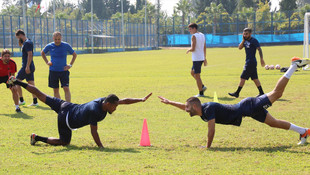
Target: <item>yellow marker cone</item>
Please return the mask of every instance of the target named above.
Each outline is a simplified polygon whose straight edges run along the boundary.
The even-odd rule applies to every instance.
[[[218,99],[216,92],[214,92],[214,100],[213,101],[218,103],[219,102]]]

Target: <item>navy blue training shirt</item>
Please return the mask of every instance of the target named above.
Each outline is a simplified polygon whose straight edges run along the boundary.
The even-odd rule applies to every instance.
[[[104,98],[100,98],[89,102],[84,104],[74,104],[70,103],[70,104],[67,108],[69,113],[68,120],[68,122],[71,128],[80,128],[87,125],[91,124],[92,125],[97,126],[97,122],[101,121],[106,117],[107,113],[107,111],[103,111],[102,108],[102,103],[104,102],[105,98],[104,96]]]
[[[212,102],[210,102],[202,104],[202,114],[201,119],[207,122],[210,120],[215,119],[215,123],[223,124],[240,126],[242,121],[242,115],[239,108],[240,105],[238,104],[233,105],[229,105]]]
[[[30,39],[26,39],[26,40],[27,41],[23,42],[22,51],[22,67],[25,68],[27,64],[28,60],[28,53],[30,50],[33,54],[33,43]],[[33,67],[34,65],[33,59],[31,63],[30,62],[30,67]]]
[[[256,67],[257,63],[256,58],[255,54],[256,56],[256,51],[259,46],[260,48],[260,45],[257,39],[256,39],[252,37],[251,38],[250,40],[245,40],[244,45],[245,50],[246,54],[246,65],[255,65]]]

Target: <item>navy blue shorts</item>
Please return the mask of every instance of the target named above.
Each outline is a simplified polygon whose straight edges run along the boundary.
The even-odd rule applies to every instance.
[[[31,72],[30,74],[26,74],[25,68],[23,67],[20,69],[16,77],[18,80],[22,80],[26,79],[26,81],[34,81],[34,76],[35,68],[34,66],[30,66],[30,70]]]
[[[68,71],[63,71],[59,72],[55,71],[50,71],[49,74],[49,85],[47,85],[51,88],[59,88],[59,80],[61,83],[61,87],[68,87],[69,85],[69,78],[70,72]]]
[[[204,61],[193,61],[193,63],[192,70],[193,70],[195,74],[201,73],[201,68]]]
[[[3,76],[5,77],[0,77],[0,84],[5,83],[7,88],[10,88],[12,86],[8,84],[7,85],[7,81],[9,77],[7,76]]]
[[[244,66],[243,73],[242,71],[241,78],[247,80],[251,77],[252,80],[257,79],[258,79],[257,68],[256,66]]]
[[[58,125],[59,139],[63,142],[67,144],[69,144],[71,140],[72,134],[72,133],[71,129],[67,126],[66,119],[67,111],[62,109],[66,106],[72,103],[69,103],[55,97],[53,97],[47,96],[46,99],[45,103],[49,106],[51,107],[51,109],[55,111],[58,115]]]
[[[266,109],[271,106],[272,106],[272,104],[266,94],[263,95],[258,97],[250,97],[243,99],[240,103],[239,101],[240,106],[240,110],[242,114],[242,116],[249,116],[258,121],[264,123],[268,112]]]

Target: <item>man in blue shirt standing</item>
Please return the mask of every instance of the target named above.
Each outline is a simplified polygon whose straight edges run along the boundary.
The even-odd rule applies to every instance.
[[[255,55],[256,55],[256,50],[260,51],[259,52],[261,65],[263,67],[265,66],[265,62],[264,62],[262,50],[259,43],[256,38],[251,37],[252,31],[250,28],[245,28],[243,31],[243,40],[239,45],[239,47],[240,51],[243,47],[245,48],[246,56],[246,63],[244,67],[244,69],[241,75],[240,80],[239,86],[236,92],[232,93],[227,93],[231,96],[238,98],[239,94],[245,83],[245,80],[247,80],[251,77],[257,87],[259,91],[259,95],[263,95],[264,93],[257,75],[257,63]]]
[[[20,29],[16,31],[16,37],[19,41],[19,44],[22,48],[22,66],[18,73],[16,78],[21,81],[25,79],[29,84],[34,85],[34,76],[35,66],[33,60],[33,42],[25,36],[25,34],[23,30]],[[18,87],[17,85],[17,89],[20,99],[19,105],[25,105],[25,102],[23,97],[22,90],[19,85]],[[33,93],[33,103],[30,105],[28,106],[38,106],[37,98]]]
[[[54,42],[47,44],[43,50],[42,49],[41,54],[44,60],[49,67],[50,65],[49,76],[49,87],[53,88],[55,97],[60,99],[59,86],[59,81],[61,82],[61,86],[64,90],[65,95],[65,99],[67,102],[71,102],[71,95],[69,87],[69,74],[70,74],[69,70],[72,66],[77,56],[75,52],[69,44],[61,41],[62,37],[60,32],[54,32],[53,37]],[[72,54],[73,56],[71,61],[70,64],[67,64],[67,53]],[[46,55],[49,51],[51,56],[51,61],[48,61]]]
[[[84,104],[75,104],[68,102],[62,100],[55,97],[51,97],[43,93],[38,89],[35,86],[24,83],[18,80],[13,76],[11,76],[8,81],[8,85],[17,85],[21,86],[31,93],[36,95],[39,99],[41,101],[47,104],[53,110],[58,114],[58,126],[59,138],[47,137],[42,137],[35,134],[31,134],[30,141],[31,145],[35,145],[35,143],[39,141],[53,145],[61,145],[65,146],[70,144],[72,135],[72,130],[83,127],[83,126],[90,125],[91,130],[91,134],[94,140],[98,147],[103,148],[103,145],[98,134],[97,129],[98,128],[97,123],[101,121],[106,117],[107,113],[112,114],[116,109],[118,105],[128,104],[132,104],[140,102],[144,102],[153,94],[151,93],[143,98],[129,98],[119,99],[115,94],[111,94],[106,97],[100,98]]]

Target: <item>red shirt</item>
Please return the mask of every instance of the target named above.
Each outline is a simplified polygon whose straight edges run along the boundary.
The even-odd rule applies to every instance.
[[[17,73],[16,72],[17,69],[15,61],[11,59],[10,60],[8,64],[4,64],[1,57],[0,58],[0,77],[11,76],[11,74]]]

